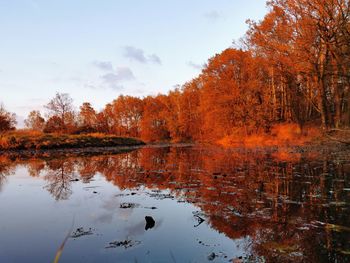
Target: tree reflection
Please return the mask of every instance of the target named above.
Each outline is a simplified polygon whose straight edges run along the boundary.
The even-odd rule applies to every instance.
[[[192,203],[202,211],[201,220],[205,220],[211,227],[233,239],[244,239],[247,252],[254,258],[263,258],[268,262],[302,262],[306,260],[311,262],[334,261],[341,262],[348,259],[346,254],[350,249],[350,237],[345,229],[349,229],[350,203],[350,166],[349,151],[340,152],[332,156],[327,153],[301,153],[252,150],[224,150],[220,148],[195,146],[197,147],[149,147],[132,152],[113,155],[86,157],[75,157],[45,161],[32,160],[27,166],[32,176],[37,175],[44,171],[44,178],[47,182],[46,189],[58,200],[68,199],[72,193],[71,184],[72,179],[79,175],[82,182],[87,183],[98,173],[121,189],[137,189],[141,187],[157,190],[170,190],[170,194],[180,200]]]
[[[74,173],[75,169],[74,162],[68,159],[69,160],[53,160],[47,162],[47,169],[46,173],[44,177],[48,182],[45,188],[53,195],[56,200],[65,200],[69,198],[72,193],[71,186],[71,182],[74,177]]]
[[[33,177],[39,177],[41,172],[45,169],[45,162],[39,159],[34,159],[29,162],[28,161],[27,167],[29,175]]]
[[[7,176],[8,176],[14,173],[14,169],[16,166],[17,165],[8,158],[4,156],[0,156],[0,192],[2,191],[3,187],[7,180]]]
[[[350,171],[348,153],[341,156],[339,161],[329,160],[327,155],[291,153],[267,153],[256,151],[225,151],[215,148],[199,148],[194,149],[178,148],[146,148],[133,155],[109,157],[101,172],[121,189],[136,189],[142,186],[152,189],[168,189],[179,199],[193,203],[205,213],[211,226],[232,239],[251,237],[251,243],[245,245],[250,248],[252,254],[258,257],[262,256],[268,261],[291,262],[301,262],[307,259],[318,262],[326,257],[332,261],[341,260],[347,256],[340,251],[348,251],[349,237],[344,233],[329,230],[329,226],[335,225],[348,226],[349,208],[350,198],[344,189],[349,188]],[[322,224],[313,226],[314,222],[322,222]]]

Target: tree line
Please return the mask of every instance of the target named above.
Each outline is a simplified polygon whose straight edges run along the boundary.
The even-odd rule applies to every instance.
[[[78,113],[74,113],[72,101],[68,94],[57,94],[46,106],[49,115],[46,121],[38,111],[31,112],[26,121],[27,127],[46,132],[77,133],[97,132],[142,138],[147,141],[171,140],[176,141],[211,141],[230,136],[249,136],[255,134],[270,133],[273,126],[280,123],[297,123],[302,130],[308,123],[326,129],[349,127],[350,123],[350,5],[348,0],[272,0],[267,2],[269,13],[260,21],[247,21],[249,28],[239,47],[227,49],[209,59],[199,76],[165,95],[150,96],[143,98],[128,96],[120,96],[98,112],[87,102],[82,104]]]

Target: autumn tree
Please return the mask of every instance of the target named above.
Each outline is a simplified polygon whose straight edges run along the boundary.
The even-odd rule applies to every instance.
[[[181,136],[183,141],[190,141],[203,140],[202,120],[202,115],[200,111],[200,100],[201,82],[200,78],[196,78],[191,81],[187,83],[183,86],[181,91],[178,121],[179,129]]]
[[[45,125],[45,131],[56,132],[75,132],[77,123],[82,131],[95,131],[123,136],[140,137],[146,141],[215,141],[226,137],[231,138],[266,133],[273,134],[273,126],[282,123],[297,123],[301,129],[310,123],[319,125],[325,129],[350,127],[350,5],[349,0],[271,0],[267,2],[269,10],[265,17],[260,22],[248,21],[249,27],[240,47],[229,48],[209,59],[199,76],[165,95],[149,96],[143,99],[130,96],[120,96],[106,105],[102,111],[97,113],[88,101],[80,107],[78,120],[73,110],[72,101],[68,94],[58,92],[46,107],[49,111],[49,119]],[[9,119],[9,115],[3,114],[2,119]]]
[[[349,94],[349,62],[350,58],[349,47],[349,25],[350,14],[349,1],[343,0],[336,1],[324,0],[274,0],[268,2],[271,10],[260,23],[251,22],[247,37],[251,48],[255,51],[256,55],[264,57],[270,62],[270,72],[271,91],[276,91],[276,99],[282,112],[283,118],[290,116],[293,121],[304,122],[315,117],[320,117],[323,128],[329,128],[349,125],[349,106],[348,102]]]
[[[199,111],[198,113],[199,95],[198,90],[190,90],[188,87],[185,93],[184,87],[173,90],[166,95],[159,95],[155,97],[150,96],[144,99],[144,109],[141,124],[141,135],[143,139],[149,141],[166,140],[170,140],[174,142],[184,142],[191,141],[195,139],[199,139]]]
[[[223,52],[210,59],[208,64],[201,76],[202,81],[201,98],[200,106],[203,117],[203,130],[207,139],[214,140],[235,134],[248,135],[259,132],[265,131],[269,125],[268,119],[269,105],[265,92],[263,79],[265,73],[259,66],[252,56],[250,52],[233,49],[228,49]]]
[[[82,132],[92,132],[96,131],[97,115],[96,111],[95,110],[91,105],[89,102],[85,102],[80,107],[79,116],[78,114],[79,126],[79,131]]]
[[[24,122],[27,128],[38,131],[42,131],[44,128],[45,124],[45,120],[41,115],[40,111],[37,111],[35,110],[30,112],[27,118]]]
[[[166,107],[163,102],[165,95],[159,95],[155,97],[149,96],[143,99],[144,106],[144,110],[143,115],[141,122],[141,138],[146,141],[162,141],[170,139],[170,133],[168,129],[166,121],[164,112],[166,112]]]
[[[141,99],[135,97],[129,96],[120,96],[115,100],[113,101],[110,107],[106,112],[110,119],[110,124],[112,125],[113,133],[120,135],[125,136],[140,137],[140,124],[142,116],[143,110],[143,104]]]
[[[181,110],[181,104],[180,106],[181,97],[181,93],[179,89],[175,89],[174,91],[170,91],[166,96],[158,96],[158,98],[160,102],[163,107],[161,111],[159,113],[159,117],[165,121],[165,125],[166,129],[169,133],[169,135],[172,141],[177,142],[182,141],[182,140],[184,136],[181,132],[180,127],[179,118]]]
[[[270,11],[260,23],[249,21],[250,28],[247,33],[246,38],[248,42],[248,48],[253,54],[255,58],[259,58],[262,67],[266,67],[268,70],[268,85],[265,87],[269,90],[270,96],[270,102],[272,109],[270,116],[270,119],[274,121],[290,121],[292,118],[291,109],[289,101],[290,95],[290,91],[292,87],[295,76],[296,76],[295,67],[296,54],[292,53],[294,49],[292,45],[293,27],[291,26],[289,17],[285,15],[283,8],[273,7]]]
[[[64,93],[56,93],[55,97],[45,106],[46,108],[49,112],[49,114],[48,114],[50,118],[54,116],[55,116],[61,119],[61,121],[57,123],[61,126],[54,125],[52,126],[58,128],[57,132],[70,132],[75,125],[74,122],[75,122],[75,118],[73,108],[73,101],[69,95],[70,94]]]
[[[1,103],[0,106],[0,133],[11,130],[14,130],[17,123],[16,120],[16,115],[7,111]]]
[[[49,118],[46,122],[44,127],[43,132],[48,133],[53,133],[62,132],[62,127],[65,125],[62,123],[62,119],[58,116],[54,115],[53,116]]]
[[[74,134],[78,132],[78,117],[76,112],[72,111],[66,113],[64,122],[63,124],[65,128],[65,132],[69,134]]]
[[[106,134],[112,133],[113,118],[112,115],[111,104],[107,104],[104,109],[104,110],[96,114],[96,130],[101,133],[108,133]]]

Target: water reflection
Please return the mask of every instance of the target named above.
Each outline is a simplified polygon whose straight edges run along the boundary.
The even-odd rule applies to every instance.
[[[348,262],[350,258],[350,159],[349,150],[322,153],[318,152],[280,152],[260,150],[224,150],[219,148],[195,146],[196,147],[157,147],[143,148],[132,152],[115,155],[22,160],[18,158],[10,160],[0,157],[0,190],[4,188],[6,180],[17,166],[25,166],[30,176],[45,179],[45,188],[55,200],[68,200],[73,192],[73,185],[79,181],[88,187],[97,175],[101,175],[121,190],[129,190],[129,198],[145,195],[161,202],[165,200],[176,200],[178,206],[189,203],[196,206],[190,226],[200,228],[205,223],[215,230],[234,241],[243,240],[244,260],[275,262]],[[158,207],[148,207],[142,203],[122,203],[118,205],[112,199],[104,204],[105,214],[95,219],[104,222],[112,222],[116,209],[124,210],[117,215],[130,217],[134,208],[154,210]],[[133,225],[125,228],[130,234],[140,233],[145,229],[151,231],[162,223],[150,216],[146,216],[144,221],[140,220]],[[127,246],[137,241],[126,240],[122,241],[112,241],[109,246]],[[230,260],[217,252],[212,252],[212,248],[207,251],[215,254],[213,259],[225,261]],[[199,244],[206,246],[200,239]]]
[[[46,169],[44,178],[47,182],[47,185],[45,187],[55,198],[57,200],[65,200],[69,198],[72,193],[71,186],[71,182],[73,181],[75,168],[75,163],[71,161],[61,160],[53,160],[46,163]]]
[[[6,182],[9,175],[13,174],[14,170],[15,170],[16,164],[12,163],[12,161],[11,159],[4,156],[0,156],[0,191],[2,190],[3,186]]]

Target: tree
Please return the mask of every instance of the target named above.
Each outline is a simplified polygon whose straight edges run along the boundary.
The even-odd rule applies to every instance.
[[[200,112],[200,91],[201,83],[200,78],[196,78],[191,81],[185,84],[182,89],[180,100],[180,111],[178,119],[180,134],[181,132],[181,139],[185,141],[189,141],[202,140],[202,116]]]
[[[250,23],[250,29],[247,35],[250,46],[257,56],[265,57],[270,64],[270,86],[275,95],[275,110],[281,109],[279,113],[283,119],[290,119],[302,123],[315,117],[320,118],[323,129],[350,125],[349,89],[350,49],[350,32],[349,28],[350,20],[350,4],[348,0],[272,0],[268,2],[271,10],[260,23]]]
[[[203,122],[203,128],[205,139],[213,140],[217,140],[226,136],[237,135],[249,135],[259,132],[263,132],[269,127],[268,117],[269,107],[264,80],[265,72],[259,65],[258,61],[253,57],[249,51],[238,50],[230,48],[210,59],[208,64],[201,76],[202,85],[200,99],[200,105]]]
[[[66,113],[64,122],[65,132],[69,134],[73,134],[78,132],[78,118],[76,112],[72,111]]]
[[[111,133],[113,132],[114,120],[113,108],[111,104],[109,103],[108,103],[103,110],[104,111],[99,112],[96,117],[97,117],[97,130],[98,132],[107,133]]]
[[[15,128],[16,123],[17,125],[16,119],[16,115],[7,111],[6,110],[2,104],[0,104],[0,133],[3,132],[16,129]]]
[[[24,121],[27,128],[38,131],[42,131],[44,128],[45,124],[45,120],[41,115],[40,111],[35,111],[35,110],[30,112],[26,120]]]
[[[72,121],[72,114],[74,114],[73,107],[73,101],[69,95],[70,94],[64,93],[56,93],[55,97],[44,107],[49,110],[49,116],[51,117],[56,116],[60,118],[61,119],[60,126],[57,131],[60,132],[67,132],[67,127],[73,123],[68,123]]]
[[[80,107],[80,111],[78,116],[79,126],[79,130],[82,132],[92,132],[96,131],[97,119],[97,114],[96,112],[89,102],[84,102]]]
[[[140,122],[142,117],[143,111],[143,104],[141,99],[135,97],[129,96],[120,96],[115,100],[114,100],[108,109],[106,106],[106,112],[110,119],[112,128],[114,133],[118,135],[125,136],[140,137]]]
[[[50,133],[61,132],[63,125],[62,120],[59,116],[53,115],[55,116],[50,117],[45,124],[43,131],[46,133]]]
[[[96,130],[101,133],[111,133],[111,128],[109,122],[109,118],[106,113],[106,107],[105,110],[101,111],[102,112],[97,113],[96,118]]]
[[[181,111],[181,96],[182,96],[180,91],[178,88],[173,91],[171,91],[165,96],[158,96],[161,103],[162,103],[163,107],[162,111],[160,113],[160,117],[164,119],[165,121],[167,131],[169,131],[169,135],[172,141],[178,142],[182,141],[185,136],[182,133],[179,121],[179,119]]]
[[[167,124],[165,117],[166,107],[163,102],[165,95],[158,95],[157,97],[153,97],[149,96],[143,99],[144,106],[144,110],[143,115],[141,122],[141,138],[146,141],[161,141],[170,139],[170,133],[168,129]]]

